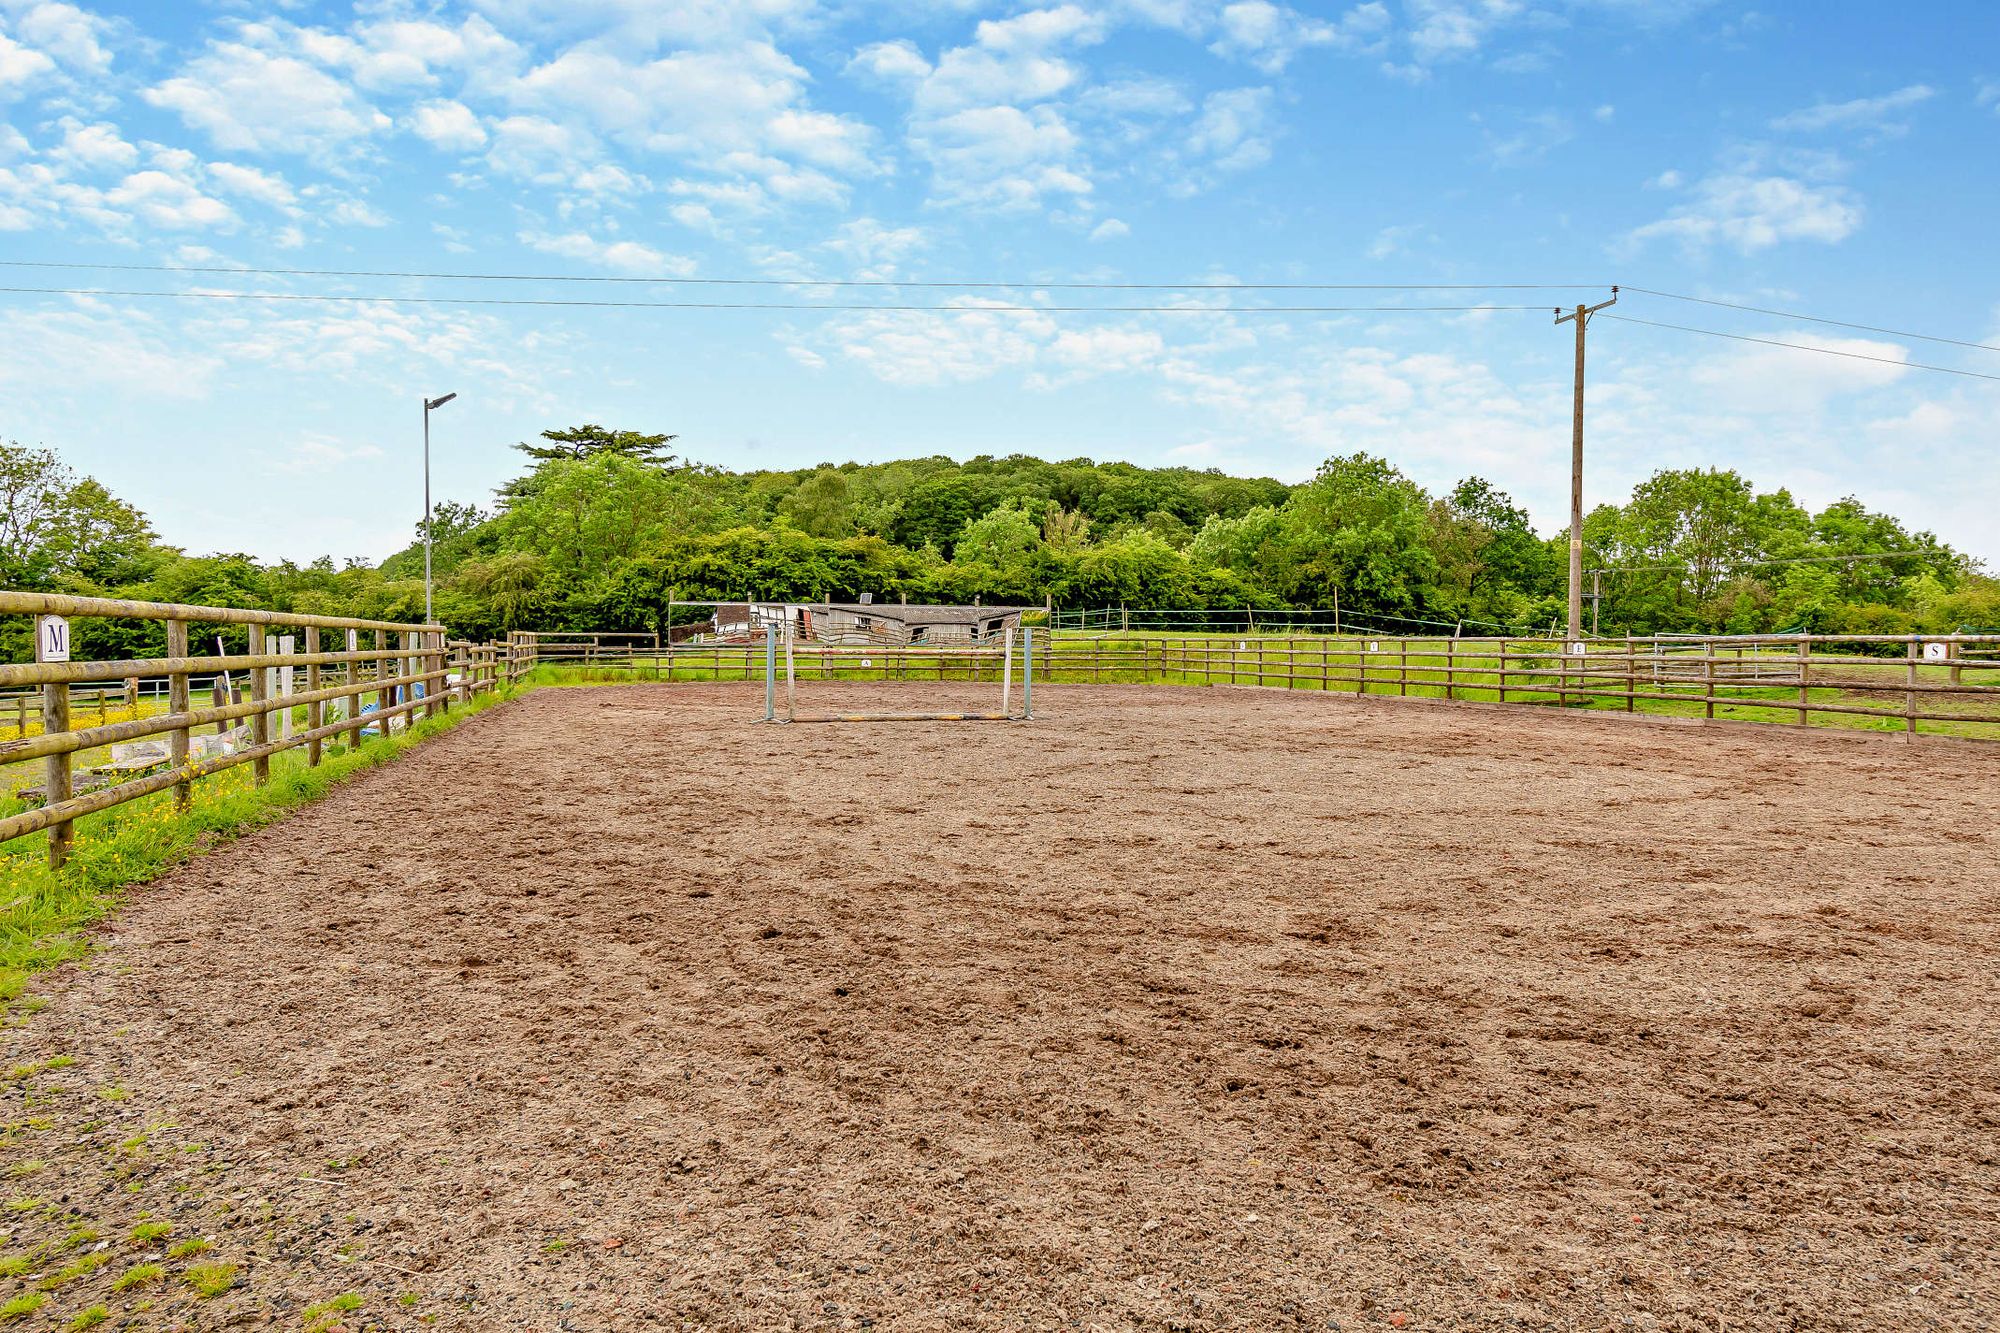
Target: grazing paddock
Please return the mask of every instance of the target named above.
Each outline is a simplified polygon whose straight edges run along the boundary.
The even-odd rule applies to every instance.
[[[380,1327],[587,1329],[1982,1328],[2000,1321],[2000,852],[1996,750],[1767,728],[1720,729],[1285,691],[1057,685],[1036,696],[1044,721],[1018,725],[759,726],[759,685],[643,685],[534,691],[136,894],[91,966],[43,979],[49,1006],[9,1033],[9,1062],[76,1061],[15,1080],[6,1150],[43,1162],[27,1187],[124,1235],[143,1208],[239,1267],[227,1293],[155,1287],[156,1313],[264,1309],[290,1328],[338,1297]],[[951,687],[827,683],[816,702],[936,709]],[[118,1301],[120,1262],[60,1286],[49,1314]],[[147,1125],[154,1156],[123,1160],[98,1140]],[[33,1242],[39,1214],[21,1211],[9,1245]]]

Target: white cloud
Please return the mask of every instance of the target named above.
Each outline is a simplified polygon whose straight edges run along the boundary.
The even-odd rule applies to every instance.
[[[871,273],[885,274],[891,272],[900,261],[929,246],[929,237],[918,227],[887,228],[873,218],[864,217],[843,223],[834,239],[825,243],[825,248],[846,258],[861,269]]]
[[[365,201],[348,198],[336,200],[327,215],[329,221],[340,226],[383,227],[389,225],[390,218]]]
[[[48,55],[14,41],[4,33],[0,33],[0,93],[5,93],[55,69],[55,63]]]
[[[157,170],[145,170],[133,174],[103,195],[104,202],[115,208],[128,211],[154,226],[176,230],[227,227],[236,223],[235,213],[224,203],[204,194],[185,179]]]
[[[873,43],[859,48],[847,64],[846,72],[851,75],[861,75],[886,83],[910,83],[924,79],[932,73],[932,65],[907,38]]]
[[[274,471],[293,474],[324,474],[336,471],[344,466],[385,456],[381,447],[370,444],[345,444],[327,437],[315,436],[295,442],[282,458],[271,462],[269,466]]]
[[[1042,345],[1054,337],[1058,328],[1050,315],[987,309],[998,303],[981,298],[958,298],[951,302],[968,313],[881,312],[840,319],[829,325],[822,336],[831,351],[888,383],[909,386],[928,386],[984,380],[1005,370],[1029,366],[1038,358]],[[819,355],[794,334],[789,343],[807,356]]]
[[[1219,170],[1240,170],[1263,164],[1269,159],[1273,98],[1272,89],[1259,87],[1217,91],[1203,100],[1202,111],[1187,138],[1187,148],[1196,158]]]
[[[1877,135],[1899,135],[1908,131],[1909,125],[1903,114],[1933,97],[1936,90],[1918,83],[1881,96],[1836,103],[1825,102],[1779,117],[1771,122],[1772,128],[1779,131],[1808,133],[1835,130],[1865,130]]]
[[[1574,138],[1574,129],[1567,115],[1552,109],[1538,112],[1505,116],[1504,129],[1488,124],[1482,127],[1485,144],[1485,155],[1494,166],[1506,168],[1529,165],[1541,160],[1550,152]]]
[[[1412,242],[1421,240],[1434,241],[1435,235],[1428,226],[1420,224],[1402,224],[1382,228],[1366,249],[1367,258],[1378,261],[1408,253]]]
[[[1629,232],[1626,244],[1634,247],[1659,238],[1678,241],[1691,252],[1726,244],[1748,255],[1788,241],[1814,241],[1833,245],[1847,238],[1862,224],[1863,208],[1857,197],[1847,188],[1784,176],[1722,172],[1705,178],[1691,187],[1692,198],[1661,219]]]
[[[833,204],[845,198],[848,178],[878,174],[872,127],[857,119],[814,109],[806,100],[807,72],[766,40],[751,40],[723,50],[675,50],[657,59],[636,63],[600,46],[578,46],[567,49],[510,84],[507,95],[517,106],[537,112],[532,121],[561,126],[573,137],[599,135],[634,152],[674,158],[693,169],[730,182],[753,182],[772,199]],[[516,164],[512,170],[542,181],[565,173],[544,162],[526,173]],[[495,131],[531,122],[509,116]],[[511,156],[496,145],[495,163]]]
[[[503,174],[545,185],[561,184],[571,178],[577,170],[600,157],[595,139],[586,132],[543,117],[518,115],[503,118],[492,125],[492,140],[486,159],[489,165]]]
[[[993,105],[965,109],[930,121],[912,132],[912,146],[932,164],[935,186],[943,197],[956,203],[985,203],[1008,210],[1036,207],[1048,195],[1086,196],[1093,187],[1083,172],[1082,143],[1057,108]]]
[[[226,192],[282,210],[290,209],[296,201],[296,193],[281,175],[233,163],[219,162],[208,166],[209,178]]]
[[[483,17],[473,16],[455,28],[427,20],[391,19],[356,26],[350,34],[313,29],[284,30],[298,52],[327,67],[345,69],[360,88],[372,92],[416,92],[435,87],[441,69],[467,74],[473,82],[492,82],[516,72],[522,59],[521,49]]]
[[[1699,362],[1688,371],[1688,380],[1699,389],[1705,405],[1712,409],[1765,413],[1819,411],[1835,399],[1896,384],[1909,372],[1900,363],[1908,360],[1906,349],[1894,343],[1854,338],[1831,338],[1811,333],[1769,332],[1760,335],[1804,347],[1881,360],[1856,360],[1753,344],[1717,354]]]
[[[419,104],[413,110],[409,124],[413,132],[436,148],[447,151],[471,152],[487,144],[488,136],[477,115],[462,103],[449,100],[438,100]]]
[[[98,38],[110,28],[105,20],[61,0],[43,0],[26,6],[15,20],[15,30],[24,40],[73,69],[95,74],[108,70],[112,59]]]
[[[337,149],[389,127],[390,119],[361,99],[352,87],[306,61],[239,42],[215,42],[201,55],[186,63],[181,74],[145,91],[144,98],[153,105],[175,111],[190,126],[206,133],[219,147],[237,151],[312,153]]]
[[[1107,218],[1096,225],[1089,234],[1089,239],[1094,242],[1103,242],[1125,238],[1130,235],[1131,230],[1128,224],[1116,218]]]
[[[1391,29],[1394,23],[1385,4],[1372,2],[1354,6],[1337,22],[1309,18],[1288,7],[1265,0],[1237,0],[1224,6],[1217,19],[1218,36],[1209,49],[1218,55],[1245,60],[1267,74],[1279,74],[1302,49],[1318,46],[1336,46],[1351,50],[1375,49]]]
[[[107,123],[84,124],[72,117],[65,117],[60,123],[63,130],[63,140],[50,154],[51,158],[84,170],[124,169],[137,165],[139,150],[124,139],[117,126]]]
[[[1528,7],[1519,0],[1408,0],[1407,9],[1411,23],[1408,39],[1413,56],[1421,64],[1466,57],[1476,52],[1497,28],[1522,16]]]
[[[536,232],[522,232],[518,238],[523,245],[540,252],[577,260],[636,276],[688,276],[695,271],[695,264],[687,258],[665,254],[648,246],[627,240],[605,241],[581,232],[553,235]]]

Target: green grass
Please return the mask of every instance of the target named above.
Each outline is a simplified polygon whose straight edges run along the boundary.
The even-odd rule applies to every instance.
[[[212,1299],[221,1295],[235,1285],[237,1266],[220,1262],[190,1266],[183,1275],[184,1279],[202,1299]]]
[[[67,1282],[88,1274],[111,1261],[111,1256],[103,1252],[92,1252],[79,1257],[56,1272],[43,1279],[39,1285],[43,1290],[53,1290]]]
[[[382,763],[411,746],[501,701],[504,696],[489,692],[439,718],[422,721],[403,734],[367,738],[358,750],[326,755],[319,767],[309,767],[302,749],[274,756],[270,784],[255,788],[249,763],[195,782],[190,809],[176,813],[169,790],[76,820],[76,840],[70,863],[58,872],[46,867],[46,837],[34,834],[0,846],[0,1007],[20,996],[31,973],[83,956],[87,949],[82,931],[115,910],[125,891],[231,836],[274,821],[321,796],[342,779]]]
[[[0,1303],[0,1321],[10,1321],[22,1318],[39,1310],[46,1302],[48,1298],[46,1293],[39,1291],[20,1293],[4,1303]]]
[[[129,1243],[142,1246],[149,1246],[165,1238],[172,1230],[171,1224],[164,1222],[141,1222],[134,1226],[128,1238]]]
[[[111,1283],[112,1290],[121,1292],[160,1282],[164,1280],[166,1274],[163,1265],[156,1263],[145,1263],[129,1269]]]
[[[96,1304],[81,1311],[64,1326],[68,1333],[80,1333],[108,1322],[111,1317],[109,1309],[104,1304]]]
[[[324,1333],[340,1324],[342,1314],[353,1312],[363,1307],[363,1299],[358,1293],[346,1292],[327,1301],[309,1305],[301,1311],[304,1333]]]

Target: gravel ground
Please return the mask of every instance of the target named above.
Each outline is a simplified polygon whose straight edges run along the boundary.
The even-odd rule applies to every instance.
[[[47,1005],[6,1031],[0,1161],[12,1165],[0,1297],[47,1300],[17,1325],[58,1327],[100,1302],[112,1328],[790,1329],[1988,1328],[2000,1321],[1999,750],[1249,690],[1045,686],[1038,723],[755,726],[757,687],[642,686],[535,691],[136,893],[88,964],[42,978]],[[810,687],[828,706],[943,707],[948,688]]]

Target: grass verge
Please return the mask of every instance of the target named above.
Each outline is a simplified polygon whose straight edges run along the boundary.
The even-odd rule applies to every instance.
[[[82,931],[114,911],[127,890],[239,833],[276,821],[352,775],[388,761],[406,749],[512,696],[493,692],[394,736],[366,738],[359,748],[325,756],[318,767],[308,766],[304,753],[292,750],[274,757],[270,784],[260,788],[252,784],[249,764],[197,781],[189,809],[176,812],[170,790],[77,820],[73,857],[60,872],[47,868],[45,836],[28,836],[0,847],[0,1010],[19,999],[32,973],[79,957],[89,948]]]

